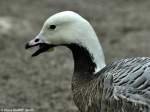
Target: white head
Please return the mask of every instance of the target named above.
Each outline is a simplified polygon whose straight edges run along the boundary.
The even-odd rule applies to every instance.
[[[26,45],[26,48],[29,48],[35,46],[40,46],[40,48],[37,52],[32,55],[35,56],[41,53],[42,52],[47,51],[48,49],[58,45],[73,44],[71,43],[77,44],[86,48],[88,48],[87,49],[93,57],[95,64],[96,62],[97,67],[95,71],[96,72],[98,71],[105,66],[105,61],[102,49],[95,32],[87,20],[86,20],[82,17],[76,13],[71,11],[65,11],[56,14],[48,18],[44,24],[43,27],[38,35]]]

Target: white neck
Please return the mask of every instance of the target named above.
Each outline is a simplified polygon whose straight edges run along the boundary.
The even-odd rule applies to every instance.
[[[87,43],[84,44],[86,44],[86,48],[88,49],[90,53],[93,57],[93,60],[96,65],[95,72],[96,73],[106,66],[105,61],[105,59],[102,48],[96,35],[95,32],[92,32],[95,34],[91,35],[96,37],[91,38],[93,39]]]
[[[80,34],[82,35],[82,38],[80,38],[80,41],[82,45],[86,48],[87,48],[87,49],[92,56],[93,56],[93,60],[96,65],[95,72],[96,73],[106,66],[105,61],[105,59],[103,51],[97,36],[94,30],[90,24],[86,21],[86,24],[84,24],[85,26],[82,25],[83,28],[84,26],[83,30],[87,32],[85,33]]]

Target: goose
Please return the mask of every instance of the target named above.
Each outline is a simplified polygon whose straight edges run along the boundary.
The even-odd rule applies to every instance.
[[[150,112],[150,57],[141,57],[120,59],[111,63],[106,65],[105,59],[101,45],[96,34],[94,30],[88,21],[81,16],[75,12],[71,11],[64,11],[55,14],[49,17],[45,22],[41,30],[37,36],[26,44],[25,47],[26,49],[36,47],[39,49],[32,54],[33,58],[34,57],[44,52],[51,52],[58,46],[65,46],[69,48],[72,52],[73,57],[74,61],[74,71],[72,79],[72,84],[71,88],[72,88],[73,99],[75,104],[78,108],[80,112]]]

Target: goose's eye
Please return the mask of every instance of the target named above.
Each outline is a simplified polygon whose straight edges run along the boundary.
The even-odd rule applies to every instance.
[[[38,37],[36,40],[35,38],[35,42],[38,42],[39,41]]]
[[[50,24],[49,29],[55,29],[57,27],[55,25],[51,25]]]

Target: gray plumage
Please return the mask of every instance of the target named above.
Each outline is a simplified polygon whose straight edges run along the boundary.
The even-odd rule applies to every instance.
[[[39,34],[33,39],[26,44],[26,48],[30,48],[32,47],[39,46],[39,49],[31,56],[36,56],[44,52],[48,51],[52,51],[53,48],[59,46],[65,46],[71,49],[73,55],[74,61],[74,72],[72,80],[72,88],[73,98],[75,103],[81,112],[150,112],[150,58],[142,57],[144,58],[133,58],[123,59],[113,62],[108,65],[105,64],[105,60],[102,48],[99,42],[96,34],[89,22],[79,15],[71,11],[65,11],[56,14],[48,18],[44,24]]]
[[[76,78],[76,73],[74,74],[73,83],[72,82],[73,88],[73,92],[74,100],[76,104],[79,108],[81,112],[149,112],[150,110],[150,58],[144,58],[146,57],[140,58],[131,58],[119,60],[112,63],[108,65],[99,72],[93,76],[94,78],[87,79],[83,80],[83,79]]]

